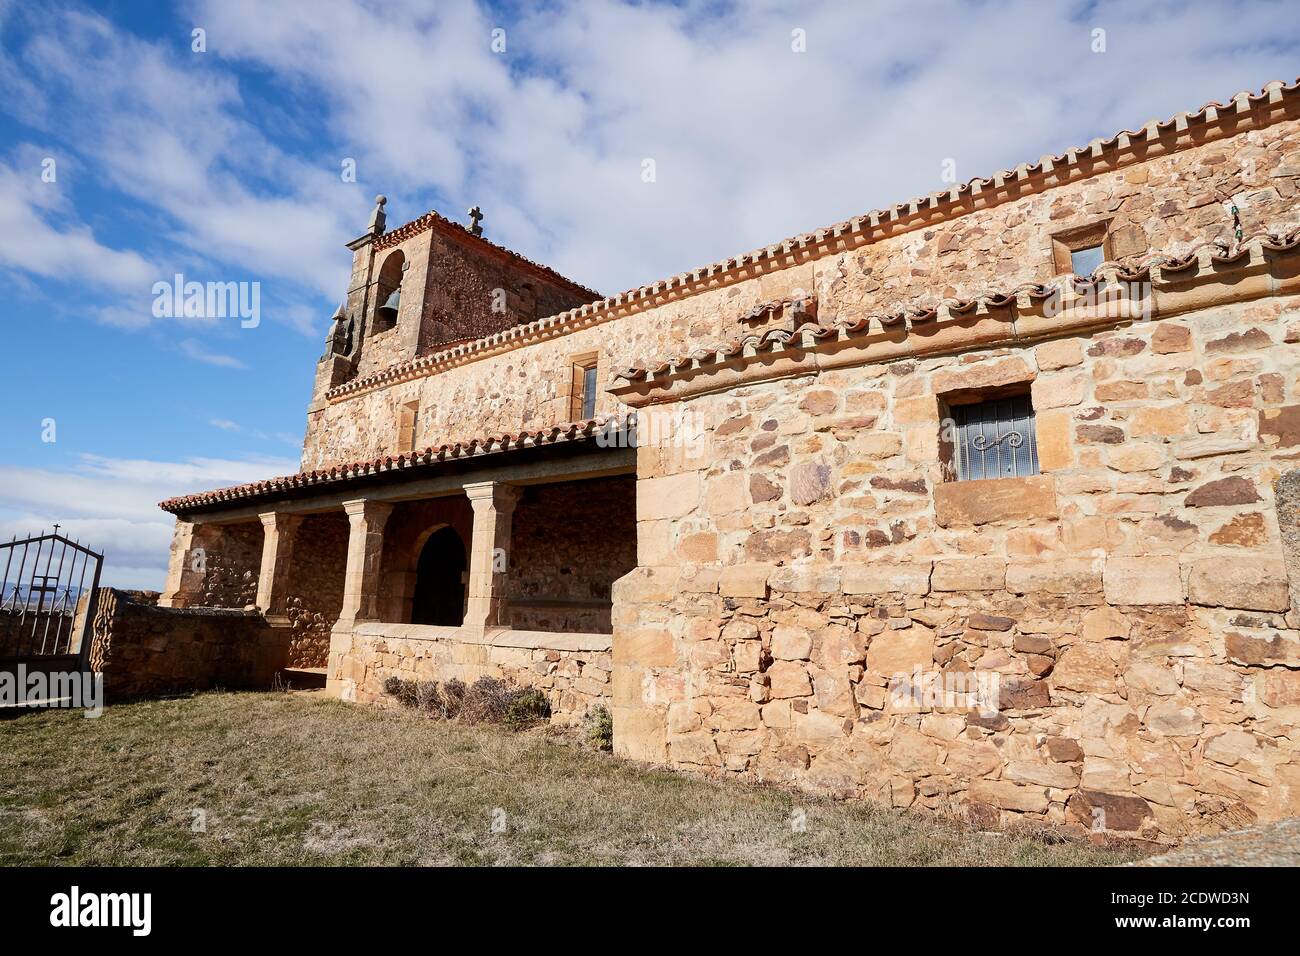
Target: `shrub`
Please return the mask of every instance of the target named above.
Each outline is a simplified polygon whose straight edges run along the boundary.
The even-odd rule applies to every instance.
[[[511,691],[504,711],[504,723],[512,730],[524,730],[550,717],[550,704],[545,692],[535,688],[525,688]]]
[[[460,712],[461,719],[468,723],[498,723],[503,720],[510,698],[510,688],[502,681],[492,677],[485,676],[479,678],[466,690]]]
[[[402,705],[412,707],[416,706],[418,693],[416,681],[410,680],[404,680],[395,676],[391,676],[384,681],[383,688],[386,693],[393,697]]]
[[[612,717],[608,709],[602,704],[598,704],[587,712],[585,719],[586,737],[588,744],[599,750],[608,751],[612,750],[612,740],[613,734]]]
[[[444,682],[441,689],[442,711],[445,718],[452,719],[459,715],[466,693],[466,685],[457,678]]]
[[[458,717],[466,723],[501,723],[513,730],[526,729],[550,717],[549,700],[543,691],[533,688],[515,688],[496,678],[481,677],[468,687],[459,679],[452,679],[439,686],[436,682],[407,680],[392,676],[383,681],[383,690],[404,706],[419,710],[432,716],[450,719]]]
[[[435,681],[426,681],[416,684],[414,705],[417,709],[429,713],[434,717],[443,717],[442,699]]]

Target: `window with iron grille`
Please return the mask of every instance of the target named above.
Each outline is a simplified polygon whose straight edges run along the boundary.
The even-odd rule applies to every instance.
[[[950,407],[955,429],[952,452],[957,480],[968,480],[1038,475],[1039,471],[1035,430],[1035,418],[1029,395],[1021,394]]]

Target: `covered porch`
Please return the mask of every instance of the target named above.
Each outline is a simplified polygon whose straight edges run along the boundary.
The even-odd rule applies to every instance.
[[[556,715],[578,718],[593,702],[608,696],[612,623],[611,585],[636,565],[635,451],[593,424],[476,444],[468,455],[434,452],[333,472],[314,482],[298,476],[164,503],[178,518],[162,605],[174,607],[254,607],[285,635],[286,667],[325,677],[328,691],[346,700],[377,701],[386,677],[471,681],[487,674],[548,690]]]

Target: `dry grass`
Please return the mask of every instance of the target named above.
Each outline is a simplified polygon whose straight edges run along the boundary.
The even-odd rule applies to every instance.
[[[430,864],[594,864],[1099,865],[1134,859],[1133,850],[1106,850],[1073,841],[1055,844],[1032,834],[981,835],[932,817],[696,778],[634,766],[539,731],[514,734],[500,728],[431,721],[409,713],[348,705],[307,694],[208,693],[189,698],[118,705],[93,721],[71,712],[40,712],[0,721],[0,863],[10,865],[75,864],[131,865]],[[806,814],[806,831],[794,832],[790,815],[799,808]],[[195,809],[206,813],[206,832],[191,831]],[[496,810],[504,811],[505,832],[491,832]]]

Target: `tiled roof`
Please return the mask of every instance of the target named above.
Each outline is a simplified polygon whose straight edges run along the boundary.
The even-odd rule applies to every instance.
[[[381,251],[432,228],[437,228],[439,232],[470,244],[479,243],[496,252],[520,263],[575,292],[599,299],[599,293],[562,275],[555,270],[480,235],[476,235],[460,224],[443,216],[435,211],[431,210],[421,216],[381,235],[375,241],[375,251]]]
[[[414,474],[444,463],[473,460],[510,451],[592,440],[612,430],[621,430],[626,423],[615,415],[556,425],[542,429],[490,435],[468,441],[442,445],[402,455],[388,456],[332,466],[326,469],[303,472],[165,500],[158,506],[165,511],[178,514],[308,489],[328,491],[338,486],[362,479],[401,472]]]
[[[1289,84],[1273,80],[1256,93],[1241,91],[1224,103],[1210,102],[1193,112],[1181,112],[1163,121],[1151,120],[1137,130],[1123,130],[1106,139],[1093,139],[1087,146],[1069,148],[1063,154],[1042,156],[1038,161],[967,182],[789,238],[743,254],[648,284],[551,316],[530,322],[460,345],[408,361],[330,389],[326,397],[336,400],[378,387],[409,380],[524,343],[549,338],[599,323],[622,310],[675,299],[722,275],[751,266],[764,267],[785,260],[802,251],[837,245],[852,246],[866,242],[879,230],[911,221],[933,222],[946,217],[963,204],[988,194],[995,194],[1036,177],[1077,167],[1081,160],[1100,159],[1132,148],[1136,144],[1156,141],[1169,132],[1177,134],[1298,99],[1300,84],[1299,78]]]
[[[1026,283],[1009,289],[987,290],[968,299],[916,300],[851,320],[839,320],[829,325],[805,323],[792,330],[777,328],[734,339],[718,347],[697,349],[644,366],[637,366],[614,372],[614,378],[631,383],[665,379],[685,371],[708,371],[740,358],[808,348],[827,341],[845,339],[901,326],[907,331],[940,318],[969,315],[1027,300],[1042,302],[1060,291],[1051,286]],[[1129,262],[1105,262],[1087,279],[1072,277],[1073,290],[1080,296],[1098,290],[1106,279],[1127,283],[1142,282],[1185,281],[1197,270],[1244,265],[1253,254],[1284,253],[1300,250],[1300,227],[1283,234],[1262,232],[1245,238],[1234,248],[1221,240],[1200,242],[1179,255],[1157,253]]]

